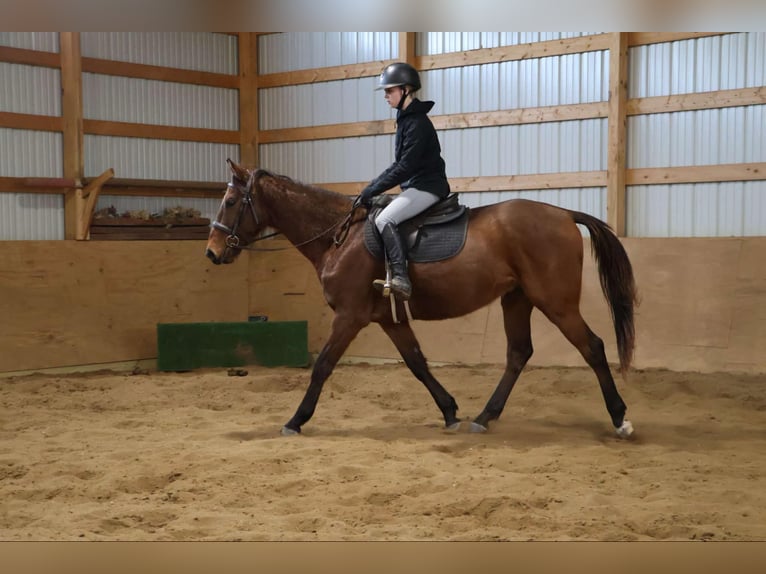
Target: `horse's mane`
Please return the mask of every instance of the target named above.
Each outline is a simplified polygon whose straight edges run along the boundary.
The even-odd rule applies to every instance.
[[[313,195],[317,195],[328,200],[338,203],[342,200],[344,207],[348,199],[346,195],[337,192],[313,185],[300,182],[293,179],[285,175],[279,174],[266,169],[258,168],[254,173],[256,183],[261,177],[266,176],[281,182],[289,189],[294,192],[302,193],[309,192]]]

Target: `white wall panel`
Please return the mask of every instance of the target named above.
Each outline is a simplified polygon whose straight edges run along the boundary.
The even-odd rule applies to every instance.
[[[680,166],[689,166],[766,161],[766,148],[764,139],[766,130],[766,106],[748,106],[744,107],[634,116],[628,117],[628,143],[627,164],[629,168]]]
[[[59,52],[59,32],[0,32],[0,46],[4,46],[22,49],[43,51],[48,52]]]
[[[0,241],[9,240],[58,240],[64,238],[64,199],[62,195],[29,193],[0,193]]]
[[[83,114],[86,119],[91,119],[187,127],[233,130],[238,130],[238,90],[196,85],[84,73],[83,78]]]
[[[159,66],[203,71],[226,74],[238,74],[237,37],[231,35],[206,32],[81,32],[81,52],[84,57],[89,57]]]
[[[226,159],[239,160],[239,146],[235,145],[159,140],[88,135],[84,137],[85,161],[85,176],[94,178],[110,168],[114,168],[116,178],[123,178],[199,181],[228,181],[230,173]]]
[[[627,210],[630,215],[627,224],[628,235],[647,237],[709,237],[732,236],[766,236],[766,181],[748,182],[729,182],[702,184],[632,186],[628,188],[627,201]]]
[[[0,62],[0,111],[18,113],[57,116],[61,116],[61,78],[60,70],[49,68]]]
[[[490,48],[577,37],[593,34],[589,32],[503,32],[427,32],[418,34],[416,38],[416,45],[417,53],[421,55],[434,55],[485,48]]]
[[[0,128],[0,177],[63,177],[63,156],[62,137],[60,133]]]
[[[259,64],[259,73],[265,74],[360,63],[392,59],[398,55],[398,34],[394,32],[291,32],[260,36],[258,52]]]
[[[725,35],[635,47],[630,49],[629,64],[629,97],[645,97],[755,87],[766,85],[766,32],[725,34]]]
[[[389,106],[384,101],[382,92],[374,90],[376,83],[375,77],[264,89],[259,91],[259,104],[261,129],[281,129],[366,121],[384,120],[393,118],[394,114]]]
[[[360,138],[344,138],[322,141],[297,142],[261,145],[259,149],[261,167],[306,183],[315,184],[345,182],[370,181],[393,162],[393,136],[386,135]]]

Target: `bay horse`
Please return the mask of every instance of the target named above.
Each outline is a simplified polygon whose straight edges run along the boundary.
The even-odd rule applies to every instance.
[[[626,405],[619,394],[607,362],[603,341],[588,327],[579,310],[583,259],[583,238],[576,224],[584,225],[590,233],[592,251],[597,262],[602,290],[608,303],[615,331],[621,372],[625,374],[630,365],[634,348],[634,308],[637,298],[632,267],[623,246],[607,224],[590,215],[534,201],[515,199],[470,210],[468,230],[463,249],[456,256],[439,262],[410,264],[409,271],[414,288],[409,302],[412,319],[439,320],[464,316],[500,298],[507,341],[507,355],[504,373],[481,413],[470,423],[471,432],[486,432],[490,422],[498,418],[520,373],[533,353],[530,318],[535,306],[573,343],[596,375],[615,431],[623,439],[631,435],[634,427],[625,419]],[[353,198],[260,169],[249,170],[227,159],[233,174],[208,237],[206,256],[216,264],[228,264],[260,238],[268,227],[284,235],[315,267],[327,304],[335,311],[329,338],[314,363],[307,391],[293,417],[282,427],[282,435],[297,434],[313,414],[325,382],[357,333],[372,322],[378,323],[394,344],[411,372],[425,386],[443,415],[446,428],[456,430],[460,423],[456,401],[432,374],[408,321],[396,322],[389,302],[373,286],[373,281],[385,275],[384,263],[370,255],[363,242],[364,208],[352,209]],[[338,241],[338,230],[346,224],[344,241]]]

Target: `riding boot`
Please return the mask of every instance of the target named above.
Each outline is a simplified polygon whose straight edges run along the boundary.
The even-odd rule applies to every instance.
[[[412,287],[407,272],[406,248],[396,226],[392,223],[388,223],[384,227],[381,234],[392,277],[390,282],[391,288],[399,298],[405,300],[409,299],[412,291]]]

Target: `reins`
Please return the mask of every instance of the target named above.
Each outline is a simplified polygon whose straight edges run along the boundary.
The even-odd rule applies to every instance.
[[[212,222],[209,226],[229,234],[226,240],[226,247],[252,251],[280,251],[290,249],[286,247],[278,247],[270,248],[252,246],[256,242],[271,238],[283,233],[279,231],[256,237],[248,245],[240,245],[240,240],[237,232],[247,205],[249,207],[255,223],[259,225],[259,220],[252,197],[252,189],[257,183],[259,172],[253,172],[248,181],[239,213],[232,229],[217,221]],[[353,215],[359,205],[355,202],[350,211],[341,219],[320,233],[304,241],[293,245],[293,247],[298,248],[308,244],[324,236],[331,231],[340,226],[340,231],[333,236],[333,242],[336,247],[340,247],[345,241],[348,235]],[[230,182],[228,187],[235,187]]]

